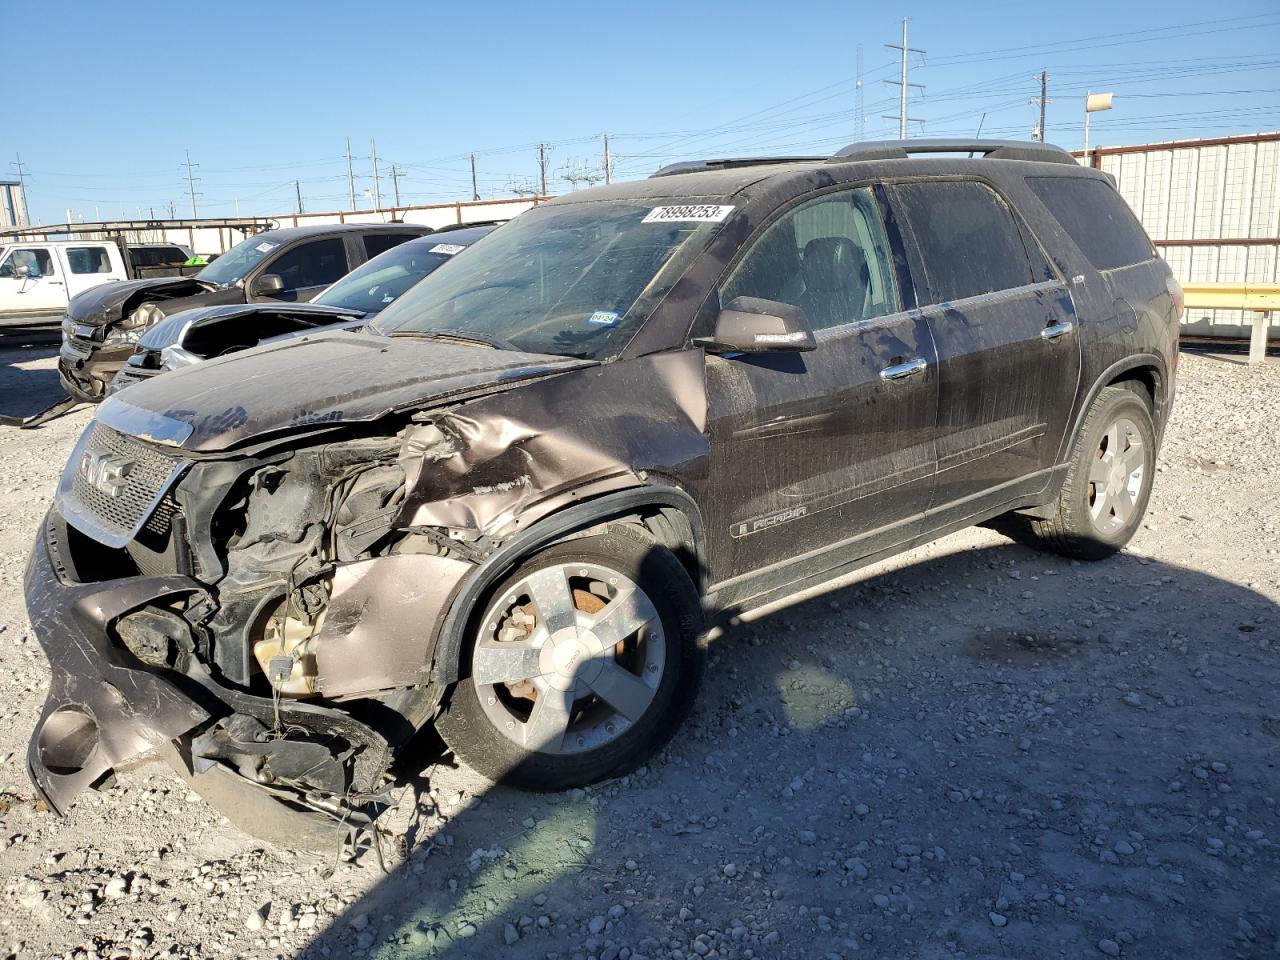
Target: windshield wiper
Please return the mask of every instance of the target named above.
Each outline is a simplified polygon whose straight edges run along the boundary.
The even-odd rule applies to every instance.
[[[504,339],[474,332],[465,332],[450,330],[427,330],[423,331],[405,330],[397,330],[386,335],[392,337],[409,337],[445,341],[453,341],[476,344],[496,349],[521,352],[517,346]]]

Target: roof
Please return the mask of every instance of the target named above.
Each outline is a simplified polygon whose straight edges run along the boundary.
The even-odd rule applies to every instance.
[[[398,233],[413,232],[425,234],[430,232],[431,228],[420,224],[404,223],[340,223],[332,224],[302,226],[273,229],[254,236],[261,237],[268,235],[283,242],[320,235],[340,233],[380,233],[385,232]]]
[[[775,176],[812,174],[816,170],[832,171],[834,167],[862,166],[870,178],[881,172],[900,176],[904,168],[912,172],[973,173],[995,162],[1064,165],[1084,171],[1063,148],[1037,142],[921,138],[903,141],[867,141],[851,144],[830,157],[754,158],[732,158],[684,161],[663,167],[646,180],[632,181],[571,193],[547,202],[557,204],[602,200],[653,200],[677,198],[708,198],[733,196],[753,184]],[[839,179],[849,179],[850,170],[842,170]],[[918,155],[925,155],[926,159],[913,159]]]
[[[491,224],[480,225],[454,228],[444,231],[444,236],[440,236],[440,231],[406,241],[401,247],[410,247],[443,243],[467,246],[496,229],[497,225]]]

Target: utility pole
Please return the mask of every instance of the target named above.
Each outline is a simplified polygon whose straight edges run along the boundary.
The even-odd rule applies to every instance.
[[[295,188],[297,200],[297,213],[301,215],[304,211],[304,208],[302,196],[300,189],[300,181],[295,178]]]
[[[477,180],[476,155],[473,153],[469,155],[473,192],[472,201],[479,201],[480,197],[478,191]]]
[[[860,43],[856,48],[855,114],[855,138],[860,141],[865,138],[866,119],[865,115],[864,86],[863,76],[864,70],[863,48]]]
[[[393,178],[394,192],[395,207],[400,207],[400,198],[399,177],[404,175],[404,171],[400,170],[394,163],[390,170],[390,176]]]
[[[189,150],[186,150],[186,156],[187,178],[193,219],[198,219],[196,200],[197,194],[195,190],[195,179],[193,176],[193,167],[200,164],[193,164],[190,159]]]
[[[549,144],[540,143],[538,147],[539,157],[540,181],[540,196],[547,196],[547,153],[550,148]]]
[[[176,204],[174,201],[170,201],[168,204],[169,220],[176,220]]]
[[[350,138],[347,136],[345,154],[346,158],[347,172],[349,190],[350,210],[357,210],[352,163],[352,159],[350,147]]]
[[[25,179],[24,165],[19,154],[15,153],[16,161],[15,165],[19,183],[19,191],[21,202],[21,212],[15,209],[15,218],[21,218],[16,225],[30,225]]]
[[[897,119],[899,123],[899,139],[906,140],[909,135],[909,115],[908,111],[909,91],[910,87],[924,88],[924,84],[909,83],[908,77],[909,69],[909,54],[913,52],[924,55],[927,51],[909,47],[908,34],[908,18],[902,20],[902,45],[884,44],[887,48],[899,50],[901,54],[900,71],[900,80],[887,80],[883,82],[899,86],[899,114],[895,117],[886,115],[884,119]]]
[[[612,183],[612,159],[609,147],[609,134],[605,133],[601,135],[603,142],[603,167],[604,181],[607,185]]]
[[[1039,97],[1031,101],[1033,106],[1038,105],[1039,113],[1039,121],[1035,138],[1040,142],[1046,142],[1045,126],[1046,122],[1046,107],[1049,100],[1047,96],[1047,85],[1048,77],[1047,70],[1043,70],[1039,76],[1040,88],[1040,93]]]
[[[375,211],[381,208],[380,189],[380,183],[377,162],[376,145],[376,141],[371,138],[371,150],[372,172],[374,187],[374,207]]]

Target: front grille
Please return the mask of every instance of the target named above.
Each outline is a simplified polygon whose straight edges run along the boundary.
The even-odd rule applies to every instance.
[[[182,465],[178,459],[162,453],[134,438],[117,432],[99,423],[95,423],[87,440],[80,448],[68,470],[73,473],[70,489],[66,491],[70,519],[79,519],[98,529],[84,532],[107,534],[106,540],[118,546],[133,537],[152,514]],[[157,522],[167,528],[166,518]]]
[[[84,340],[74,336],[69,336],[65,338],[64,342],[70,352],[80,357],[86,358],[90,356],[96,346],[95,342]]]

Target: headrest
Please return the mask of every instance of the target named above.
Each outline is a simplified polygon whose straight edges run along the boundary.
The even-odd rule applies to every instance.
[[[806,289],[836,291],[865,287],[867,268],[866,260],[860,248],[848,237],[826,237],[812,239],[804,247],[802,263]]]

